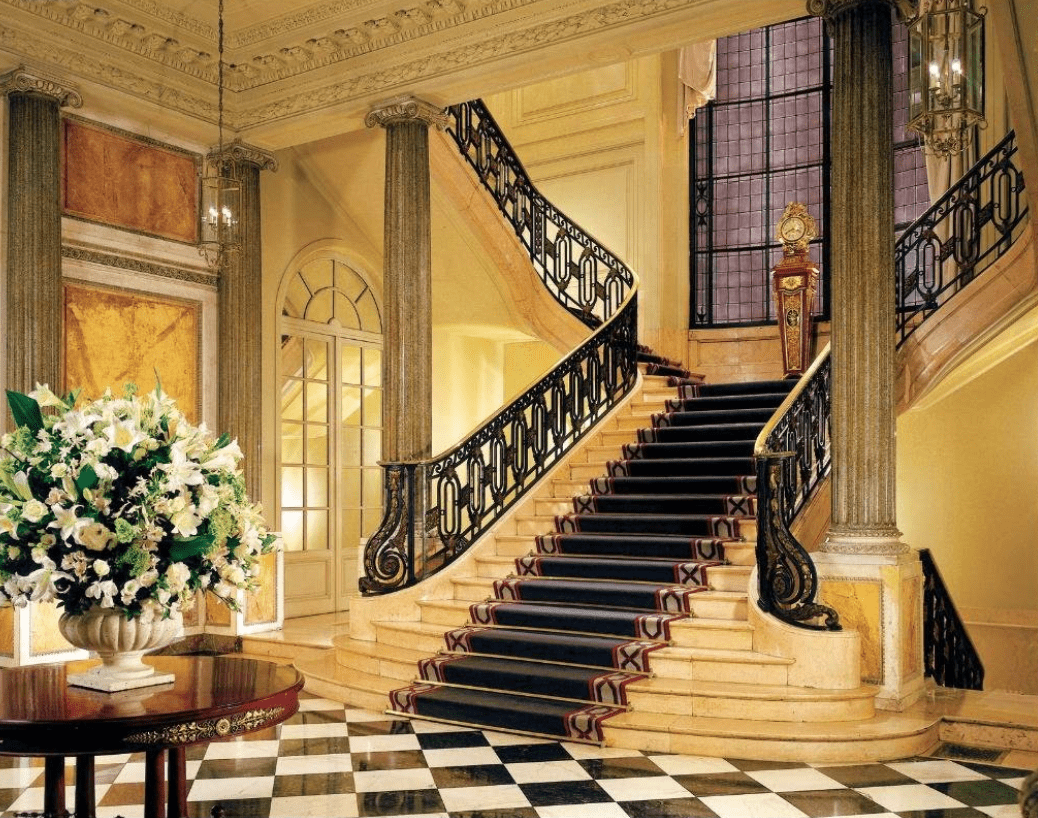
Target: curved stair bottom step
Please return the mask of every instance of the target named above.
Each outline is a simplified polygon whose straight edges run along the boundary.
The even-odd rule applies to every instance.
[[[819,763],[849,763],[883,761],[925,755],[937,745],[940,717],[880,712],[871,719],[854,722],[797,723],[741,720],[642,713],[633,711],[610,718],[605,727],[605,746],[650,752],[761,760]]]
[[[378,712],[385,710],[388,692],[401,684],[399,679],[388,679],[369,674],[359,674],[338,664],[333,654],[315,659],[298,660],[294,665],[303,675],[305,680],[303,689],[307,692],[337,702],[342,702],[348,707]]]
[[[603,738],[602,726],[605,721],[623,713],[625,709],[599,704],[559,701],[547,698],[417,683],[406,688],[393,691],[390,695],[390,714],[412,716],[485,729],[516,732],[584,743],[602,744]]]

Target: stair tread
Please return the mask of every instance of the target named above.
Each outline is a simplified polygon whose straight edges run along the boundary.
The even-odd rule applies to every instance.
[[[632,693],[650,693],[715,697],[724,697],[753,700],[818,701],[837,701],[871,697],[878,691],[878,687],[866,685],[848,689],[832,689],[799,687],[788,685],[774,685],[702,681],[657,676],[632,682],[628,689]]]
[[[705,648],[670,645],[659,649],[653,656],[654,660],[674,659],[679,660],[684,657],[694,661],[729,662],[782,666],[794,665],[796,660],[784,657],[779,657],[750,650],[715,648]]]

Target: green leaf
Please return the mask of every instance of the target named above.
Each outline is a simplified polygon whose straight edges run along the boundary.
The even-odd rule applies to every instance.
[[[80,471],[75,481],[76,486],[81,493],[85,490],[94,488],[99,483],[99,479],[95,471],[91,465],[87,463]]]
[[[225,432],[219,438],[214,446],[214,450],[218,450],[221,449],[230,443],[231,439],[229,434]]]
[[[16,426],[25,426],[35,433],[44,428],[42,412],[37,401],[24,394],[7,390],[7,397]]]
[[[192,557],[199,556],[208,550],[213,545],[213,536],[206,534],[186,539],[175,540],[169,549],[169,557],[172,562],[181,562]]]
[[[161,398],[163,391],[161,381],[157,367],[154,369],[156,381],[155,393],[157,397]]]

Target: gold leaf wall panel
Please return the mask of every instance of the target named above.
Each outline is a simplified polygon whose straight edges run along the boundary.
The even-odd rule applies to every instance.
[[[14,647],[14,625],[15,609],[11,607],[0,608],[0,656],[11,657],[15,655]]]
[[[836,608],[845,629],[858,631],[861,641],[861,673],[863,681],[870,684],[880,684],[883,678],[882,613],[882,586],[877,582],[868,580],[836,579],[826,578],[822,588],[822,602]]]
[[[66,214],[151,235],[192,243],[198,240],[199,159],[197,155],[154,144],[114,130],[92,125],[74,118],[65,118],[64,122],[63,187],[63,209]]]
[[[277,557],[276,552],[260,556],[260,569],[261,586],[253,593],[245,593],[245,624],[249,625],[275,621],[277,616]]]
[[[65,610],[54,603],[35,603],[32,611],[31,622],[30,653],[34,656],[73,650],[73,646],[64,638],[58,627],[58,621]]]
[[[64,385],[66,389],[82,388],[84,397],[97,398],[109,387],[118,395],[126,383],[136,383],[142,391],[153,389],[157,370],[164,391],[176,400],[179,407],[193,424],[199,422],[201,397],[200,336],[201,322],[200,303],[72,282],[64,286]]]

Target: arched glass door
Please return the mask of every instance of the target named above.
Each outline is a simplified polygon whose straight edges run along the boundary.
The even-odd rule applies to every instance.
[[[349,595],[356,591],[360,548],[381,520],[382,491],[380,470],[382,411],[381,355],[382,325],[378,302],[364,278],[337,257],[313,259],[294,271],[285,291],[280,330],[280,393],[279,514],[286,552],[286,616],[299,616],[347,609]]]

